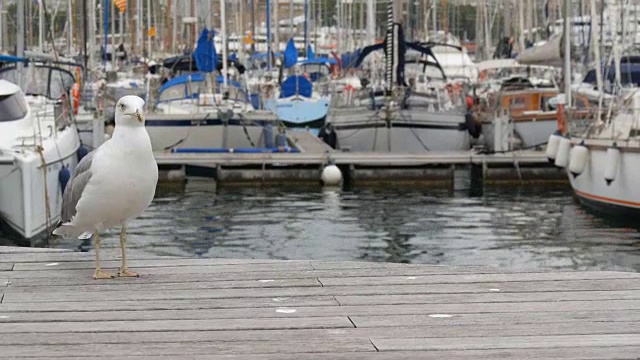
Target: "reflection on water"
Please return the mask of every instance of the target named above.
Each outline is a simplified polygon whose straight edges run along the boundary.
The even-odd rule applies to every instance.
[[[129,245],[152,254],[200,257],[349,260],[457,265],[486,265],[509,269],[555,269],[640,270],[640,232],[636,229],[622,226],[587,213],[573,200],[569,187],[547,188],[489,189],[481,196],[470,197],[468,193],[447,190],[379,189],[358,189],[353,191],[323,190],[315,188],[285,189],[226,188],[215,190],[191,184],[187,190],[160,193],[144,217],[136,220],[129,227]],[[51,247],[90,248],[90,244],[56,239]],[[118,247],[118,229],[103,237],[105,246]]]

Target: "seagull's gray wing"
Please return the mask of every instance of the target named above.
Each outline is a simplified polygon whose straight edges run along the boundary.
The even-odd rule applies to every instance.
[[[62,201],[61,218],[61,223],[69,222],[76,212],[76,206],[81,197],[84,190],[91,177],[91,166],[94,155],[96,151],[92,151],[82,158],[78,164],[71,178],[65,188]]]

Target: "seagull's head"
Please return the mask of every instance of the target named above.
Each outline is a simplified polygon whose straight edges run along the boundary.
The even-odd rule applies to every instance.
[[[122,125],[123,126],[129,126],[133,127],[140,126],[144,126],[144,109],[145,101],[140,97],[133,95],[128,95],[119,99],[116,105],[115,112],[115,120],[116,126]]]

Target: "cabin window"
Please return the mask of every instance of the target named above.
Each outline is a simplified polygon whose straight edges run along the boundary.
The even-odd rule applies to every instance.
[[[165,89],[159,96],[159,102],[177,100],[181,100],[185,98],[185,90],[186,84],[178,84],[180,85],[175,85]]]
[[[543,111],[551,111],[553,110],[551,106],[549,104],[549,100],[553,97],[541,97],[541,105],[540,109]]]
[[[28,111],[28,108],[24,99],[20,93],[16,93],[8,95],[0,95],[0,122],[12,121],[21,119],[25,117]]]
[[[526,99],[524,98],[512,98],[510,102],[510,108],[513,109],[521,109],[526,108]]]

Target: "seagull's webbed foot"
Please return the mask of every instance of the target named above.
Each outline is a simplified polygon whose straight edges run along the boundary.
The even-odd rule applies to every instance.
[[[122,268],[118,271],[117,275],[120,277],[138,277],[141,276],[137,273],[133,272],[128,269],[122,269]]]
[[[114,274],[111,273],[106,271],[97,269],[94,274],[93,278],[96,279],[112,279],[115,277]]]

